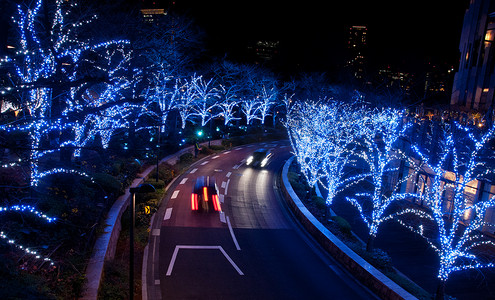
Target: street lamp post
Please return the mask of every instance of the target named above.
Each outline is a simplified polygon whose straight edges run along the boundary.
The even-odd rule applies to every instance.
[[[129,269],[129,298],[132,300],[134,295],[134,238],[135,216],[135,193],[148,193],[155,192],[155,188],[149,184],[142,184],[136,187],[131,187],[129,190],[131,194],[130,205],[129,209],[130,211],[130,246]]]
[[[158,135],[156,149],[156,182],[160,181],[159,180],[159,163],[160,145],[160,140],[161,126],[158,126]]]

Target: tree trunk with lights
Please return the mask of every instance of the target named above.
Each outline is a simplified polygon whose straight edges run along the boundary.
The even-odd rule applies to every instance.
[[[445,298],[445,281],[441,280],[440,279],[437,286],[437,290],[435,296],[435,300],[444,300]]]

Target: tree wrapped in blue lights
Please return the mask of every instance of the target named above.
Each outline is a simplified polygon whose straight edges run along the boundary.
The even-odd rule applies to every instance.
[[[336,101],[330,101],[326,103],[310,103],[306,102],[294,104],[288,115],[286,124],[291,142],[303,174],[306,178],[309,185],[313,187],[319,183],[327,190],[326,205],[331,205],[335,196],[346,188],[363,180],[367,175],[348,171],[350,166],[354,165],[356,159],[354,145],[359,137],[363,134],[363,124],[366,118],[366,110],[358,105],[350,105]]]
[[[197,96],[197,91],[195,87],[195,81],[199,80],[200,78],[194,75],[190,80],[184,79],[176,79],[174,88],[177,95],[177,101],[176,108],[178,111],[181,118],[181,127],[183,130],[186,126],[188,120],[193,121],[192,119],[195,115],[194,107],[196,102]]]
[[[40,179],[50,174],[59,173],[84,174],[80,171],[64,168],[56,168],[48,170],[40,170],[39,161],[44,156],[67,149],[84,146],[88,138],[84,134],[94,134],[96,130],[87,128],[96,124],[97,130],[106,138],[109,129],[114,125],[106,122],[102,130],[102,122],[96,122],[98,113],[102,110],[102,102],[105,109],[113,104],[107,103],[116,97],[115,93],[129,84],[125,78],[128,73],[129,51],[125,49],[130,42],[123,40],[111,40],[98,43],[78,38],[81,34],[81,28],[95,20],[96,16],[81,20],[72,12],[78,3],[59,0],[45,3],[41,0],[37,0],[31,8],[18,5],[17,15],[12,18],[19,35],[16,54],[2,59],[2,63],[12,70],[15,77],[11,80],[16,84],[10,92],[25,95],[22,106],[30,115],[14,124],[0,127],[4,130],[29,132],[30,142],[30,172],[32,185],[37,185]],[[49,149],[42,149],[40,141],[51,136],[51,144]]]
[[[191,80],[192,87],[195,90],[194,95],[194,103],[191,109],[194,111],[193,115],[199,117],[201,121],[201,126],[203,127],[211,120],[217,117],[221,114],[218,109],[219,95],[217,89],[213,84],[213,79],[207,80],[204,79],[203,76],[198,76],[195,80]]]
[[[417,182],[423,188],[413,195],[414,199],[422,202],[426,209],[417,208],[409,209],[406,213],[396,217],[405,226],[423,237],[436,252],[440,259],[438,274],[439,284],[437,292],[437,299],[443,299],[444,295],[445,284],[451,274],[458,271],[495,267],[493,263],[481,255],[485,247],[495,247],[495,243],[484,236],[481,231],[485,225],[485,216],[489,208],[495,206],[495,196],[486,196],[472,195],[469,191],[482,187],[481,182],[494,175],[494,168],[488,164],[493,153],[489,146],[495,135],[495,126],[484,132],[457,124],[442,126],[439,140],[431,140],[422,151],[418,146],[413,146],[418,159],[417,165],[427,173],[430,182],[422,181]],[[413,221],[406,222],[404,218],[410,215],[414,216]],[[434,228],[435,235],[428,232],[425,228]]]
[[[399,187],[412,176],[415,175],[415,171],[407,174],[399,179],[397,175],[403,166],[403,162],[410,159],[399,145],[399,141],[409,127],[407,124],[403,125],[403,118],[404,112],[394,109],[380,109],[368,110],[365,118],[362,119],[362,132],[358,141],[362,151],[356,154],[360,157],[360,163],[365,165],[365,173],[357,176],[365,176],[367,182],[371,183],[372,188],[371,192],[356,193],[353,197],[346,197],[346,200],[356,207],[368,228],[368,233],[367,250],[371,251],[373,247],[373,242],[378,232],[379,226],[385,221],[390,220],[393,215],[402,213],[396,211],[392,213],[391,208],[395,201],[402,200],[408,195],[399,191]],[[390,182],[397,178],[395,183]]]

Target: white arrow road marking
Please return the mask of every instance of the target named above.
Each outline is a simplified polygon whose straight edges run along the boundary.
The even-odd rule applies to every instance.
[[[172,272],[178,253],[180,249],[206,250],[219,250],[230,263],[238,273],[240,276],[245,275],[225,251],[221,246],[207,246],[185,245],[176,245],[170,262],[167,271],[166,276],[171,276]]]

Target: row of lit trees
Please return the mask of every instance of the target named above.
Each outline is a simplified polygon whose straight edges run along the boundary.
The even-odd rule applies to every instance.
[[[10,74],[9,81],[1,89],[11,96],[12,106],[25,113],[15,123],[0,126],[0,130],[8,132],[28,132],[30,142],[30,173],[32,185],[37,185],[43,177],[56,173],[83,173],[69,168],[40,169],[39,160],[48,155],[65,150],[72,156],[79,156],[82,149],[99,137],[103,148],[107,148],[111,138],[120,130],[128,128],[136,130],[161,127],[162,132],[166,130],[167,118],[171,112],[178,112],[184,129],[188,122],[204,126],[214,118],[223,118],[226,125],[243,117],[248,126],[258,119],[263,125],[277,103],[279,93],[274,77],[255,67],[224,62],[212,70],[210,78],[200,75],[186,75],[186,70],[175,65],[177,55],[176,44],[162,44],[158,41],[152,46],[149,41],[112,40],[96,43],[91,39],[82,39],[84,28],[98,18],[93,15],[81,20],[79,15],[71,13],[77,9],[77,2],[51,1],[37,0],[34,7],[18,6],[18,13],[13,19],[19,34],[16,54],[1,59],[1,67]],[[49,137],[52,145],[47,149],[39,143]],[[173,34],[165,30],[161,38]],[[144,56],[147,64],[138,64]]]
[[[2,109],[15,109],[17,118],[13,122],[0,124],[0,130],[7,138],[13,133],[25,133],[28,137],[27,151],[29,156],[26,162],[16,162],[16,166],[29,164],[30,185],[35,187],[48,175],[64,173],[91,178],[91,176],[71,166],[70,160],[81,155],[81,150],[101,140],[102,149],[108,148],[111,139],[122,130],[136,131],[160,127],[161,131],[165,132],[169,114],[173,112],[180,116],[183,129],[189,122],[203,126],[217,118],[223,118],[225,126],[243,118],[248,126],[257,120],[264,125],[266,119],[279,104],[280,92],[273,75],[257,67],[224,62],[213,65],[202,76],[187,68],[192,59],[184,54],[188,41],[194,40],[195,36],[185,23],[174,17],[164,18],[161,24],[141,24],[129,32],[139,31],[138,35],[123,39],[110,39],[105,36],[113,30],[100,30],[104,27],[96,15],[84,11],[75,1],[51,0],[36,0],[28,6],[24,4],[17,5],[17,11],[12,18],[17,39],[14,44],[15,52],[0,59],[3,80],[0,91],[3,96]],[[58,155],[66,160],[64,167],[44,168],[44,162]],[[27,253],[41,259],[41,255],[19,245]],[[10,207],[0,207],[0,211],[13,211]],[[13,164],[5,164],[1,167],[11,168]],[[7,234],[2,232],[0,237],[7,239]],[[36,211],[35,216],[44,215]]]
[[[249,78],[234,78],[212,77],[208,79],[201,75],[194,74],[186,78],[179,78],[160,76],[162,81],[151,84],[144,90],[145,108],[159,107],[159,109],[147,110],[147,114],[160,118],[163,130],[170,112],[175,111],[180,115],[181,127],[185,129],[187,121],[204,127],[212,119],[222,118],[225,126],[236,120],[240,120],[243,117],[247,125],[251,125],[255,119],[264,124],[267,117],[271,115],[274,107],[279,106],[276,82],[272,77],[266,78],[258,74],[258,70],[249,66],[235,65],[236,70]]]
[[[484,221],[487,210],[495,205],[495,196],[479,196],[475,199],[467,194],[467,188],[494,175],[492,150],[489,145],[495,134],[495,126],[483,132],[456,124],[437,124],[428,131],[427,143],[421,148],[415,144],[419,125],[409,121],[403,111],[387,108],[373,109],[359,103],[347,104],[333,101],[301,102],[288,115],[286,124],[297,160],[310,186],[320,185],[327,190],[326,204],[330,206],[338,192],[347,191],[345,199],[357,209],[369,232],[367,250],[370,251],[381,224],[386,221],[395,220],[409,229],[425,238],[439,256],[440,262],[438,271],[439,285],[437,297],[443,299],[445,283],[453,272],[468,269],[477,269],[495,266],[480,255],[484,248],[495,244],[480,233],[484,226],[489,225]],[[348,188],[361,182],[371,183],[372,188],[359,194]],[[408,205],[406,201],[422,201],[424,206],[419,207]],[[419,172],[431,174],[415,182]],[[417,188],[405,188],[408,184]],[[446,209],[447,201],[452,207]]]

